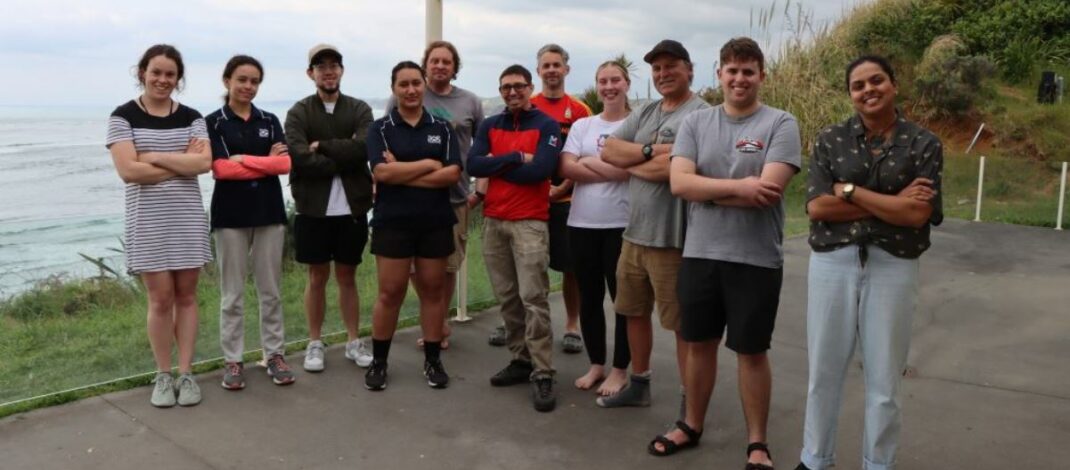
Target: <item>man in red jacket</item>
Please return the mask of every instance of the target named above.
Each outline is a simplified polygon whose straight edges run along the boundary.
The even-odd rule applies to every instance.
[[[551,411],[557,402],[553,389],[552,340],[548,298],[549,235],[548,230],[550,177],[556,169],[562,144],[557,122],[531,105],[532,84],[530,71],[517,64],[505,69],[500,77],[500,91],[507,108],[501,113],[487,118],[479,127],[467,160],[469,175],[489,179],[484,204],[483,249],[484,261],[506,327],[507,345],[513,357],[511,363],[490,379],[493,386],[507,386],[531,381],[534,408],[539,411]]]

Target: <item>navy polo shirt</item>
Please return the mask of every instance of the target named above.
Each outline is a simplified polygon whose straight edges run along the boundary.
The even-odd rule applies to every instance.
[[[210,217],[212,228],[243,228],[285,223],[286,217],[280,181],[276,174],[253,180],[216,180],[211,202]],[[248,122],[236,114],[225,104],[218,110],[205,117],[214,159],[228,158],[233,155],[268,156],[273,144],[285,141],[283,130],[277,116],[253,107]]]
[[[458,138],[448,122],[434,116],[424,108],[422,117],[415,127],[405,122],[395,106],[387,115],[375,121],[369,129],[367,140],[367,154],[372,169],[379,164],[384,164],[383,152],[389,150],[399,162],[412,162],[424,159],[438,159],[444,166],[453,165],[461,166]],[[439,188],[423,188],[401,185],[377,183],[371,226],[405,229],[426,229],[450,227],[457,222],[449,196],[449,187]]]

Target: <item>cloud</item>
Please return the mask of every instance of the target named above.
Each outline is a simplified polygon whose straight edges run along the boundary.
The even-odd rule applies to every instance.
[[[216,104],[222,92],[219,75],[226,60],[234,53],[252,54],[265,64],[266,74],[259,100],[295,100],[314,91],[305,74],[307,49],[320,41],[335,44],[344,53],[346,68],[342,90],[358,97],[387,97],[389,70],[399,59],[419,60],[424,45],[424,1],[322,0],[308,2],[291,0],[163,1],[102,0],[95,2],[63,0],[5,1],[5,10],[20,12],[5,18],[5,27],[0,30],[0,105],[53,104],[108,105],[128,99],[136,93],[130,69],[147,46],[160,42],[175,44],[182,51],[187,65],[187,90],[178,98],[193,104]],[[548,42],[557,42],[570,51],[572,70],[568,85],[575,92],[592,83],[595,65],[622,52],[639,65],[642,78],[647,74],[640,57],[659,40],[671,36],[687,45],[696,65],[696,86],[712,84],[712,70],[720,44],[732,36],[754,33],[750,24],[752,12],[785,5],[767,0],[657,0],[607,0],[591,3],[563,0],[523,1],[475,0],[444,0],[444,36],[459,47],[464,63],[457,84],[485,97],[495,95],[499,71],[513,62],[534,68],[536,49]],[[815,0],[803,3],[819,18],[836,17],[851,0]]]

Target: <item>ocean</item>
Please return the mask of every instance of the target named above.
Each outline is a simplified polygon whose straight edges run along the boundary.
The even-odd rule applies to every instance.
[[[115,270],[122,272],[121,238],[123,229],[124,185],[115,171],[109,152],[104,146],[107,118],[113,108],[11,107],[0,106],[0,299],[7,298],[52,277],[83,277],[98,274],[98,269],[79,255],[101,259]],[[210,201],[213,182],[209,173],[199,177],[205,206]],[[288,105],[284,103],[267,103],[263,108],[284,119]],[[219,105],[192,106],[206,115]],[[374,110],[375,116],[382,116],[382,110]],[[284,190],[285,197],[289,199],[289,190]]]

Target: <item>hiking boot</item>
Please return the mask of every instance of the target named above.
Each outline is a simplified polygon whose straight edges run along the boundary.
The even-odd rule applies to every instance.
[[[356,339],[347,343],[345,350],[345,356],[346,358],[355,362],[357,366],[364,368],[369,367],[373,360],[373,356],[367,349],[364,344],[360,339]]]
[[[446,388],[449,381],[449,377],[443,366],[441,361],[436,359],[436,360],[425,361],[424,370],[424,376],[427,378],[428,384],[431,388],[439,389]]]
[[[548,412],[554,410],[556,403],[556,394],[554,393],[553,386],[554,380],[550,377],[535,378],[531,383],[532,389],[533,402],[535,410],[541,412]]]
[[[274,384],[279,385],[288,385],[293,383],[296,379],[294,373],[281,354],[274,354],[267,360],[266,364],[267,374],[271,377]]]
[[[243,374],[243,362],[225,362],[225,370],[221,385],[224,389],[231,390],[240,390],[244,388],[245,384]]]
[[[520,384],[530,381],[530,376],[533,371],[532,363],[518,359],[514,359],[503,369],[490,378],[491,386],[507,386]]]
[[[201,392],[191,373],[186,373],[179,376],[176,385],[178,392],[177,404],[181,406],[193,406],[201,403]]]
[[[372,391],[381,391],[385,389],[387,385],[387,362],[377,362],[373,361],[365,374],[365,388]]]
[[[650,378],[631,375],[629,383],[619,392],[610,396],[600,397],[596,400],[598,406],[606,408],[624,407],[628,406],[643,407],[649,407],[651,402],[650,383]]]
[[[309,372],[320,372],[324,370],[325,364],[325,355],[324,344],[318,340],[314,340],[309,342],[306,348],[303,366],[304,369]]]
[[[174,380],[172,376],[169,372],[158,372],[153,380],[154,386],[150,401],[153,406],[161,408],[173,407],[176,403],[176,398],[174,386]]]
[[[488,338],[488,342],[490,345],[498,347],[507,345],[507,333],[505,329],[504,325],[498,325],[494,330]]]

